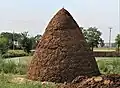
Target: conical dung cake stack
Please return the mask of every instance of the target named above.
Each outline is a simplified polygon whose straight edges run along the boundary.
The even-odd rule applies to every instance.
[[[73,18],[68,11],[63,8],[52,18],[52,19],[49,23],[44,33],[42,38],[39,43],[37,47],[34,55],[30,65],[29,66],[28,72],[27,75],[29,79],[36,80],[44,81],[59,82],[70,82],[75,78],[80,75],[84,75],[91,76],[98,75],[100,74],[98,68],[97,64],[94,57],[87,44],[81,31],[81,30],[74,19]]]

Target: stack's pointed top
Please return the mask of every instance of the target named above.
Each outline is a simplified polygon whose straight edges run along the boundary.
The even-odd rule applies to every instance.
[[[63,7],[63,8],[59,10],[55,16],[57,15],[61,15],[59,16],[64,15],[72,17],[70,13]]]
[[[66,29],[72,29],[79,28],[79,27],[76,22],[71,15],[66,9],[63,8],[59,10],[56,14],[51,20],[48,25],[47,30],[52,29],[59,29],[57,30],[61,29],[63,30]]]
[[[67,14],[69,13],[70,14],[64,7],[58,11],[59,14],[59,12]]]

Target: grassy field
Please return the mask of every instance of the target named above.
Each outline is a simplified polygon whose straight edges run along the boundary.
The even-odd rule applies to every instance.
[[[16,63],[22,63],[27,64],[31,61],[32,57],[33,56],[26,56],[24,57],[19,57],[4,59],[7,61],[14,61]]]
[[[102,74],[120,74],[120,57],[96,57],[96,60],[99,68]],[[8,60],[13,61],[16,63],[21,63],[25,65],[29,63],[30,63],[30,62],[32,58],[32,56],[28,56],[26,57],[22,57],[14,58],[6,59],[6,61],[10,61]]]
[[[30,61],[32,57],[30,56],[26,57],[23,57],[11,58],[3,60],[7,63],[10,63],[8,64],[4,64],[6,65],[3,70],[10,72],[8,71],[10,71],[11,73],[4,74],[3,72],[5,71],[3,71],[1,72],[0,77],[0,88],[55,88],[55,85],[48,84],[46,85],[47,84],[42,85],[42,83],[38,82],[36,82],[30,81],[26,79],[26,70],[23,69],[27,69],[23,66],[27,66],[28,62],[30,62]],[[97,57],[96,59],[99,69],[102,74],[120,74],[120,58],[112,57]],[[18,73],[13,74],[14,72],[11,72],[13,70],[14,71],[13,69],[17,69],[15,71],[17,70],[22,71],[23,71],[22,75]],[[2,69],[3,67],[0,63],[0,66],[2,66]],[[14,65],[17,64],[19,65]]]
[[[94,48],[94,51],[105,51],[103,52],[107,51],[106,52],[116,51],[116,48]]]
[[[98,57],[99,58],[96,58],[99,69],[102,74],[120,74],[120,57],[106,57],[102,58]]]

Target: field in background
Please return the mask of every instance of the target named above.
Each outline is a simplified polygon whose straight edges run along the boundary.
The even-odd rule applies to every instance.
[[[120,74],[120,57],[96,57],[96,60],[98,65],[101,72],[101,73],[106,74]],[[5,60],[8,61],[10,60],[16,62],[14,63],[19,63],[26,64],[30,63],[30,62],[32,58],[32,56],[28,56],[24,57],[20,57],[7,59]]]
[[[11,58],[4,59],[7,61],[14,61],[16,63],[20,63],[27,64],[31,61],[32,57],[33,56],[27,56],[23,57],[19,57]]]
[[[108,51],[106,52],[116,51],[116,48],[94,48],[94,51],[105,51],[103,52]]]

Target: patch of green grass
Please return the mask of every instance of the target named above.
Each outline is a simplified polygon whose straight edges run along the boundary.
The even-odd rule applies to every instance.
[[[104,74],[120,74],[120,58],[113,57],[113,58],[102,59],[102,58],[97,60],[97,62],[100,72]]]
[[[0,73],[3,73],[1,72],[8,74],[6,73],[18,74],[22,74],[20,75],[26,74],[27,68],[27,64],[26,63],[18,62],[20,63],[15,63],[15,61],[11,60],[7,60],[7,61],[3,59],[0,59]]]
[[[38,84],[33,85],[33,84],[10,84],[10,83],[5,83],[4,85],[3,83],[0,83],[0,88],[44,88],[40,85]],[[44,87],[45,88],[45,87]],[[47,88],[47,87],[46,88]]]

